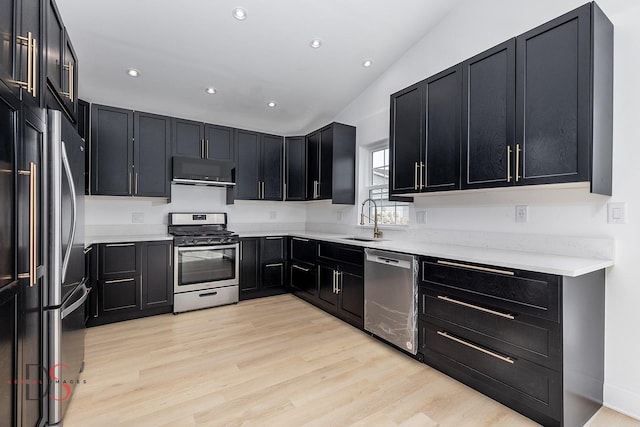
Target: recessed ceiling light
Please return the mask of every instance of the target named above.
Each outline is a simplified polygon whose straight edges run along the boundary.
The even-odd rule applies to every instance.
[[[367,68],[371,66],[372,64],[372,60],[368,60],[370,59],[366,60],[362,63],[363,67]]]
[[[233,9],[232,13],[233,17],[237,19],[238,20],[245,20],[247,17],[247,12],[242,8],[238,8],[240,7]]]
[[[315,39],[314,39],[310,42],[310,46],[315,49],[320,48],[322,44],[322,40],[317,38]]]
[[[268,103],[267,105],[269,105],[267,106],[272,108],[276,107],[277,103],[273,101],[269,102]]]
[[[133,68],[130,68],[126,70],[127,74],[131,77],[138,77],[140,76],[140,72],[137,70]]]
[[[212,87],[210,87],[206,89],[206,93],[210,94],[214,94],[216,93],[216,89]]]

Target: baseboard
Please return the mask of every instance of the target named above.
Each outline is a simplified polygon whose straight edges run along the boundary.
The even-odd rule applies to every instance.
[[[604,388],[604,406],[631,417],[640,420],[640,395],[636,392],[620,387],[605,383]]]

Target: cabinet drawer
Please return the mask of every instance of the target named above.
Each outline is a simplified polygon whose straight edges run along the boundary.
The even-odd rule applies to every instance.
[[[280,236],[270,236],[261,238],[261,259],[263,263],[277,263],[283,261],[285,257],[285,238]]]
[[[562,385],[560,373],[480,344],[460,337],[445,328],[441,328],[427,322],[419,321],[420,330],[419,345],[427,363],[464,382],[495,399],[540,421],[538,414],[557,420],[561,417],[562,400],[561,389]]]
[[[111,244],[99,244],[99,273],[98,278],[101,279],[108,277],[125,276],[133,276],[138,270],[138,253],[136,243],[113,243]]]
[[[502,352],[506,352],[553,369],[559,370],[561,366],[561,355],[560,328],[559,324],[548,320],[537,318],[516,312],[508,312],[488,304],[466,299],[462,296],[446,292],[441,289],[420,287],[420,307],[419,315],[421,319],[426,320],[437,326],[448,329],[458,335],[491,347]]]
[[[546,274],[520,271],[504,268],[471,264],[464,262],[423,258],[421,265],[421,283],[438,285],[446,288],[465,291],[472,300],[489,301],[491,305],[509,311],[514,311],[559,322],[559,289],[560,277]]]
[[[318,242],[318,258],[327,261],[335,261],[341,264],[347,263],[357,266],[364,266],[364,252],[363,248],[331,243],[325,242]]]
[[[290,242],[290,256],[292,260],[310,263],[313,264],[316,260],[316,242],[312,240],[296,237],[291,237]]]
[[[299,291],[310,296],[315,297],[317,292],[316,267],[312,265],[298,262],[292,262],[290,265],[290,284],[294,291],[295,292]]]
[[[101,297],[102,314],[106,314],[125,311],[135,311],[139,310],[140,300],[140,288],[138,280],[133,277],[119,279],[103,280],[98,281],[98,285],[100,289]]]

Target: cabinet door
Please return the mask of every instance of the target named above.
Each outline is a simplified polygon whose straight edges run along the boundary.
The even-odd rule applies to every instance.
[[[421,191],[440,191],[460,189],[460,149],[462,94],[462,70],[459,64],[426,80],[424,88],[426,100],[426,107],[425,152],[424,166],[421,170]]]
[[[261,154],[260,158],[261,164],[262,199],[269,200],[283,200],[283,137],[271,135],[261,135]]]
[[[331,198],[333,204],[355,204],[355,181],[356,159],[356,131],[355,127],[337,123],[332,124],[333,134],[332,150],[333,154],[332,163],[332,179]]]
[[[63,22],[54,0],[46,0],[47,7],[46,32],[47,39],[46,42],[46,76],[49,83],[58,95],[63,91],[63,83],[62,78],[63,74],[64,54],[64,34],[65,34]]]
[[[233,128],[207,124],[205,127],[205,154],[208,159],[223,160],[233,161]]]
[[[99,309],[100,308],[99,316],[107,315],[126,312],[134,312],[140,310],[141,296],[141,289],[139,276],[133,276],[116,279],[98,280],[100,299]]]
[[[137,196],[158,197],[169,197],[171,176],[170,169],[170,118],[147,113],[134,112],[134,159],[133,194]]]
[[[306,170],[305,166],[306,150],[304,137],[287,137],[285,140],[285,200],[290,201],[302,201],[306,199]]]
[[[15,147],[17,132],[16,128],[18,112],[17,113],[18,103],[14,100],[10,103],[0,96],[0,255],[0,290],[17,280],[16,265],[17,252],[15,235],[16,231],[16,217],[15,213],[16,203],[15,182],[16,178]]]
[[[515,178],[514,151],[515,121],[515,40],[512,39],[463,62],[463,101],[462,188],[471,188],[494,187],[513,185]]]
[[[133,111],[100,105],[93,104],[91,108],[91,170],[92,174],[91,179],[92,190],[91,195],[112,195],[116,196],[129,195],[133,193],[132,183],[133,147]]]
[[[16,335],[17,299],[15,288],[10,290],[0,291],[0,323],[2,326],[0,329],[0,371],[4,377],[0,384],[0,417],[7,425],[12,426],[16,423],[15,413],[16,403],[15,386],[12,379],[17,379],[17,373],[15,369],[15,364],[18,357],[16,343],[17,338]]]
[[[333,126],[330,126],[320,131],[320,164],[319,169],[320,173],[319,182],[319,199],[332,199],[333,171],[333,145],[334,139]]]
[[[45,271],[45,261],[49,255],[44,245],[44,226],[47,211],[43,202],[46,191],[46,181],[43,173],[45,144],[45,124],[23,105],[20,123],[19,169],[25,172],[31,170],[31,175],[19,174],[18,178],[18,273],[27,273],[27,278],[21,280],[21,291],[19,297],[19,308],[17,329],[19,357],[17,366],[18,378],[26,380],[18,385],[18,410],[19,424],[25,426],[37,426],[43,418],[42,403],[42,383],[44,379],[40,368],[43,364],[42,356],[43,328],[42,301]],[[35,250],[33,262],[35,263],[34,277],[29,276],[32,257],[29,245],[35,241]],[[35,183],[34,205],[30,203],[31,181]],[[35,236],[30,229],[31,217],[35,222]]]
[[[336,290],[338,277],[335,270],[333,268],[322,265],[317,265],[318,273],[318,297],[321,302],[333,308],[336,308],[338,303],[338,294],[334,291]]]
[[[156,307],[169,306],[173,304],[173,268],[172,261],[173,257],[172,248],[172,243],[168,241],[146,242],[141,245],[142,249],[142,310]]]
[[[590,98],[591,73],[590,60],[591,38],[590,3],[578,9],[517,37],[517,144],[521,150],[519,162],[518,181],[523,184],[531,184],[582,181],[589,180],[590,123],[591,119]]]
[[[260,248],[260,238],[243,238],[240,242],[240,275],[239,279],[240,283],[240,292],[258,290],[260,283],[260,260],[259,256]]]
[[[423,146],[424,136],[423,132],[424,122],[423,91],[423,82],[411,86],[401,91],[391,95],[389,144],[390,150],[390,194],[397,194],[418,192],[418,172],[422,159],[421,147]]]
[[[236,199],[255,200],[259,199],[261,188],[259,168],[260,145],[259,141],[260,137],[259,133],[242,130],[236,130],[236,188]]]
[[[12,91],[14,95],[18,95],[19,89],[14,83],[14,47],[16,44],[18,35],[14,20],[16,3],[14,0],[0,0],[0,10],[3,10],[0,14],[0,40],[3,40],[0,44],[0,78]]]
[[[304,263],[292,262],[290,265],[290,285],[294,290],[302,291],[305,295],[310,296],[315,298],[317,290],[316,268],[312,265]]]
[[[316,132],[306,136],[307,154],[307,161],[306,165],[307,175],[306,181],[307,189],[307,200],[313,200],[319,198],[318,187],[320,177],[319,173],[320,161],[319,155],[320,155],[320,132]]]
[[[177,156],[185,156],[201,158],[205,158],[204,133],[204,124],[200,122],[196,122],[182,119],[172,118],[173,154]]]
[[[99,267],[98,278],[103,279],[126,277],[132,277],[138,275],[140,262],[139,257],[138,245],[132,242],[126,243],[111,243],[98,245],[99,257]]]
[[[30,83],[31,89],[26,85],[22,85],[22,94],[21,98],[24,103],[34,108],[40,108],[43,90],[42,79],[42,63],[43,53],[45,50],[43,34],[41,28],[41,24],[43,16],[43,2],[36,0],[22,0],[13,2],[19,6],[17,18],[20,40],[13,39],[16,43],[16,80],[26,83]],[[32,50],[28,46],[28,38],[29,32],[33,41]]]
[[[357,275],[344,271],[339,271],[339,314],[346,319],[360,327],[363,327],[364,311],[364,280],[362,276]]]
[[[77,57],[68,33],[65,28],[64,34],[63,51],[62,78],[62,90],[61,94],[65,108],[66,108],[73,120],[77,120],[78,90],[77,92],[78,80],[78,64]]]

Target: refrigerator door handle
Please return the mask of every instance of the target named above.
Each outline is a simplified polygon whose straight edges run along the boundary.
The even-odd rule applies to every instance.
[[[76,301],[68,307],[62,309],[61,314],[61,319],[65,318],[79,307],[85,303],[90,292],[92,288],[87,288],[86,283],[86,278],[78,288],[83,290],[83,294],[81,298]]]
[[[61,153],[62,162],[69,185],[71,198],[72,210],[71,208],[72,222],[66,252],[63,259],[61,275],[61,281],[64,283],[75,236],[77,224],[77,208],[76,191],[74,181],[67,154],[66,146],[63,140],[61,143],[62,148]]]

